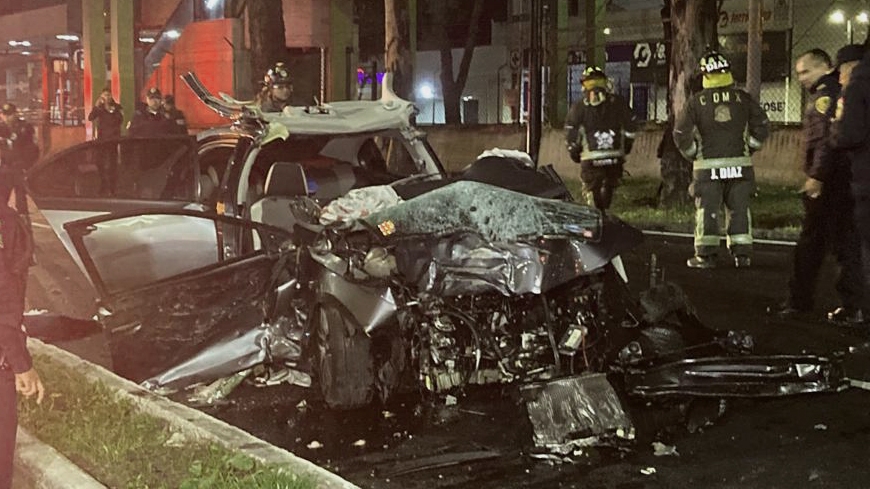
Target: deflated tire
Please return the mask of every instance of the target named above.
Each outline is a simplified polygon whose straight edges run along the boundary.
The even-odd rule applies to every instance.
[[[317,328],[318,340],[317,354],[319,381],[325,402],[330,408],[343,409],[357,408],[369,404],[372,400],[374,389],[374,373],[370,338],[359,328],[338,308],[334,306],[324,305],[319,308],[316,318],[318,322]]]

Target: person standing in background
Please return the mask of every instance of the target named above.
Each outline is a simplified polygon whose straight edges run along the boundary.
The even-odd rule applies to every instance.
[[[689,97],[682,114],[677,114],[674,131],[674,140],[679,150],[687,160],[693,161],[693,178],[689,191],[695,201],[694,255],[686,261],[689,268],[715,268],[720,241],[718,219],[723,202],[727,212],[727,246],[737,268],[749,267],[753,242],[749,204],[755,189],[755,178],[750,155],[760,147],[769,134],[769,121],[762,107],[746,91],[735,88],[730,62],[717,51],[710,51],[700,59],[703,90]]]
[[[583,88],[583,98],[572,105],[566,118],[565,126],[566,134],[566,143],[571,159],[581,165],[581,178],[588,205],[592,205],[602,211],[606,211],[611,205],[614,189],[620,184],[626,155],[632,150],[635,134],[635,121],[628,103],[621,97],[611,91],[608,80],[603,70],[597,67],[591,66],[584,70],[581,81]]]
[[[11,489],[17,426],[17,393],[29,398],[35,394],[37,403],[41,403],[44,395],[44,387],[38,374],[33,367],[32,360],[26,346],[26,335],[22,328],[22,324],[28,268],[31,262],[33,243],[29,228],[20,215],[11,209],[6,202],[0,202],[0,355],[0,489]]]
[[[165,115],[169,121],[171,121],[176,133],[182,135],[187,135],[188,133],[186,118],[183,112],[176,107],[174,96],[170,94],[165,96],[163,103],[163,107]]]
[[[123,114],[122,107],[114,100],[110,89],[106,88],[101,93],[97,101],[88,116],[89,121],[94,122],[96,131],[96,139],[101,140],[115,139],[120,138],[123,119]]]
[[[831,139],[833,146],[848,151],[851,174],[850,185],[851,194],[854,200],[854,219],[861,245],[862,267],[865,288],[870,281],[870,138],[868,138],[868,121],[870,121],[870,52],[864,51],[861,59],[858,63],[843,70],[847,74],[840,79],[844,82],[833,125]]]
[[[13,190],[15,194],[15,209],[25,220],[29,225],[30,221],[27,196],[24,184],[25,173],[32,167],[39,157],[39,148],[36,141],[36,132],[33,125],[20,116],[15,105],[7,102],[0,109],[0,155],[0,200],[6,205]]]
[[[831,125],[840,93],[839,72],[831,68],[831,59],[825,51],[817,48],[808,51],[797,58],[795,69],[798,80],[809,93],[803,116],[804,150],[803,167],[806,178],[802,191],[804,215],[801,231],[795,250],[793,272],[789,284],[789,298],[772,312],[784,319],[812,311],[818,274],[828,250],[832,250],[840,267],[836,287],[842,305],[828,314],[828,319],[834,323],[856,324],[864,322],[864,282],[861,266],[860,244],[853,218],[853,202],[849,190],[850,173],[846,154],[833,148],[830,141]],[[848,45],[837,52],[837,69],[850,69],[864,53],[860,46]]]
[[[264,76],[263,87],[257,98],[260,108],[264,112],[281,112],[286,107],[291,105],[291,97],[293,93],[293,87],[292,78],[286,65],[282,62],[278,62],[271,68],[267,72]]]
[[[176,125],[168,119],[163,108],[163,101],[161,92],[158,88],[152,87],[147,91],[146,96],[145,106],[138,109],[128,124],[128,136],[133,137],[152,137],[164,135],[169,135],[177,133]]]

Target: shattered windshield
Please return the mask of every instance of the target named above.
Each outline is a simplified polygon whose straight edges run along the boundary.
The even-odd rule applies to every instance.
[[[386,236],[405,236],[426,234],[445,235],[461,232],[476,232],[485,239],[495,242],[507,242],[525,238],[562,236],[580,238],[589,241],[597,241],[600,235],[601,215],[597,210],[574,203],[534,197],[485,184],[471,181],[460,181],[429,192],[368,216],[365,221]]]

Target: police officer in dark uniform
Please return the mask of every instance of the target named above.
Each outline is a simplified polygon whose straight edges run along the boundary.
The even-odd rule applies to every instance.
[[[291,104],[291,98],[293,91],[293,85],[289,70],[283,62],[278,62],[271,68],[267,72],[264,77],[264,87],[258,95],[258,100],[260,108],[263,112],[279,112]]]
[[[177,134],[176,126],[174,122],[169,120],[164,112],[162,95],[159,89],[152,87],[146,92],[146,102],[144,107],[140,107],[135,113],[128,125],[128,136],[135,137],[151,137],[165,135]]]
[[[833,149],[830,141],[831,125],[840,92],[837,70],[832,70],[830,58],[825,51],[816,48],[799,55],[795,66],[797,78],[809,94],[803,116],[805,147],[803,167],[806,178],[802,193],[805,216],[795,251],[793,273],[789,283],[789,297],[775,313],[784,318],[812,311],[817,277],[828,248],[834,252],[839,266],[839,275],[836,286],[842,306],[827,314],[830,321],[861,324],[864,320],[864,288],[861,260],[860,244],[853,218],[853,201],[849,191],[850,173],[846,153]],[[838,66],[860,59],[863,49],[859,46],[853,45],[838,51],[837,56]]]
[[[727,212],[727,245],[737,268],[749,267],[752,248],[752,235],[749,205],[751,196],[756,189],[750,154],[761,147],[769,132],[768,119],[763,109],[745,91],[735,88],[729,61],[718,52],[710,51],[700,59],[703,89],[689,98],[682,114],[677,115],[674,132],[676,146],[687,160],[693,161],[693,178],[689,192],[695,200],[696,220],[694,241],[695,255],[687,260],[687,266],[694,268],[715,268],[720,239],[718,218],[723,201]]]
[[[625,157],[631,150],[635,135],[635,121],[630,108],[624,99],[609,89],[609,82],[603,70],[593,65],[584,70],[581,80],[583,91],[583,99],[572,105],[566,118],[566,142],[571,159],[581,164],[581,178],[588,204],[604,211],[610,207],[614,190],[619,184],[623,171]]]
[[[15,193],[15,209],[30,223],[26,192],[24,186],[24,173],[31,168],[38,158],[39,151],[34,127],[20,116],[15,105],[7,102],[0,109],[0,160],[0,201],[7,203],[13,189]]]
[[[179,110],[175,104],[175,100],[173,95],[166,95],[163,102],[163,108],[167,119],[171,121],[176,133],[183,135],[187,135],[188,133],[186,118],[183,111]]]
[[[870,55],[866,52],[862,52],[862,58],[852,69],[849,75],[840,79],[843,86],[832,131],[832,143],[835,148],[846,150],[849,158],[851,176],[850,181],[850,188],[854,206],[854,219],[861,245],[864,285],[870,278],[870,140],[867,136],[868,129],[866,123],[870,118]]]
[[[26,347],[26,336],[22,329],[22,324],[27,273],[33,247],[28,226],[5,202],[0,202],[0,354],[0,489],[11,489],[17,423],[17,412],[16,391],[28,398],[36,394],[37,403],[41,403],[44,393],[44,388],[38,374],[33,368],[31,358]]]

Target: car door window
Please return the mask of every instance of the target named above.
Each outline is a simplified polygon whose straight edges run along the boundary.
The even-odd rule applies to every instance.
[[[371,138],[362,144],[357,157],[361,165],[374,175],[381,175],[385,174],[399,178],[413,175],[419,172],[417,164],[402,139],[386,135],[380,135]]]
[[[92,280],[102,295],[109,295],[141,288],[152,284],[264,253],[266,247],[277,249],[276,238],[245,222],[210,216],[195,215],[181,211],[177,213],[152,213],[111,218],[92,219],[90,223],[76,222],[71,233],[85,251]]]
[[[195,166],[196,157],[192,138],[124,139],[105,142],[93,142],[78,146],[51,158],[29,175],[29,186],[35,196],[53,198],[141,200],[152,201],[195,201],[198,184],[198,173]]]

